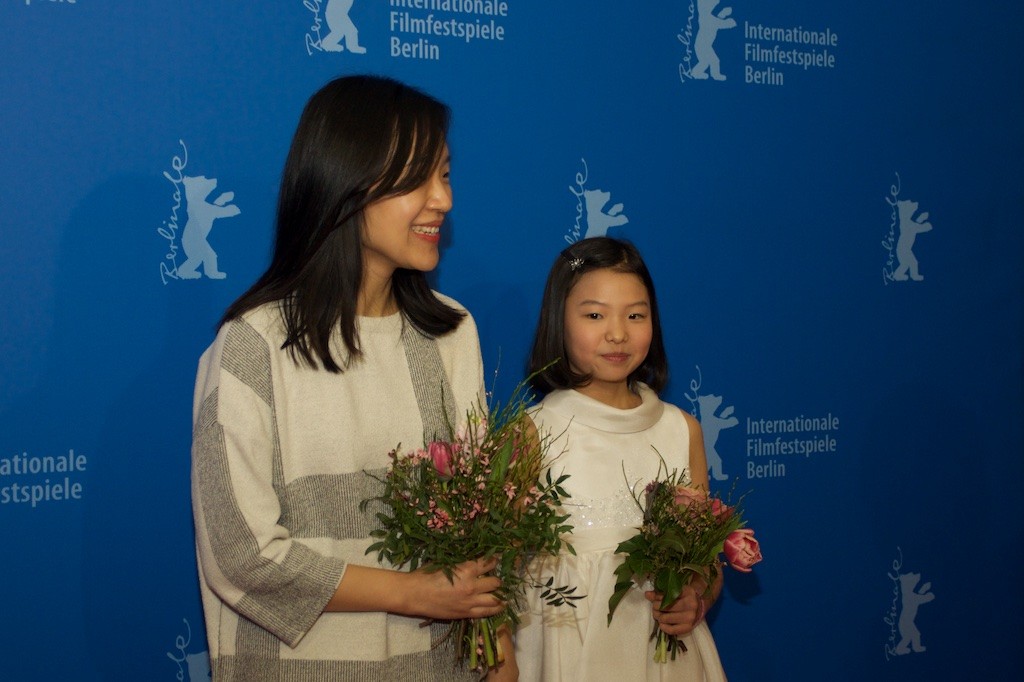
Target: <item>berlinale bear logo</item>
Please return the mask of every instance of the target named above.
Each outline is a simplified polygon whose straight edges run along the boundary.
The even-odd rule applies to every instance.
[[[884,621],[889,627],[888,641],[884,648],[886,660],[912,653],[923,653],[927,649],[922,643],[921,633],[916,622],[920,606],[935,599],[935,595],[931,590],[931,583],[927,582],[918,587],[921,577],[919,572],[903,571],[903,556],[901,548],[897,547],[898,556],[892,563],[892,570],[887,574],[893,584],[891,605]]]
[[[623,204],[617,202],[605,212],[605,208],[611,197],[610,192],[598,189],[584,191],[584,196],[587,212],[587,230],[584,238],[607,236],[608,229],[615,227],[628,223],[628,217],[622,213]]]
[[[623,213],[624,207],[622,203],[616,203],[608,207],[612,194],[608,191],[598,188],[587,188],[589,169],[585,159],[581,159],[583,170],[575,175],[575,186],[570,186],[569,190],[576,198],[576,216],[575,223],[564,238],[570,244],[586,238],[607,236],[609,229],[621,226],[629,222],[628,217]]]
[[[890,188],[890,195],[884,198],[891,208],[891,216],[888,234],[882,241],[882,246],[887,252],[887,259],[882,271],[884,283],[906,281],[923,281],[924,277],[920,272],[919,262],[913,250],[918,234],[933,230],[927,211],[917,214],[919,206],[918,202],[900,198],[901,180],[897,172],[895,182]]]
[[[893,274],[893,280],[898,281],[905,281],[909,278],[915,281],[921,281],[925,278],[919,273],[919,264],[912,250],[917,234],[931,230],[932,226],[928,220],[928,213],[923,213],[915,218],[914,215],[918,208],[918,203],[910,200],[899,200],[897,204],[900,234],[896,246],[896,255],[899,261],[899,266]]]
[[[165,286],[170,280],[199,279],[204,273],[208,279],[224,279],[227,275],[218,269],[217,256],[208,239],[216,219],[238,216],[241,208],[231,203],[234,198],[234,192],[223,192],[212,201],[207,200],[217,186],[217,179],[199,175],[189,175],[185,173],[188,163],[188,150],[183,140],[178,140],[182,152],[171,159],[171,171],[165,171],[163,175],[174,187],[170,215],[156,231],[167,243],[168,250],[159,268],[161,279]],[[186,215],[185,226],[180,225],[183,203]],[[180,252],[184,252],[186,260],[179,264]]]
[[[177,269],[177,276],[181,279],[197,279],[201,276],[197,269],[201,265],[206,276],[211,279],[223,279],[227,276],[218,269],[216,253],[207,239],[217,218],[233,217],[239,215],[241,211],[236,205],[230,203],[234,196],[233,192],[226,192],[219,195],[212,203],[207,200],[217,185],[217,179],[201,176],[185,176],[182,181],[185,188],[186,206],[188,218],[182,234],[181,245],[187,259]]]
[[[714,43],[720,30],[735,28],[738,22],[731,17],[732,7],[726,7],[715,13],[720,0],[697,0],[697,33],[693,36],[694,5],[691,0],[689,7],[689,16],[686,27],[677,37],[685,47],[684,59],[679,65],[680,80],[684,82],[688,79],[705,80],[709,78],[718,81],[725,81],[726,77],[721,70],[719,58],[714,48]],[[691,64],[695,56],[698,63]]]
[[[696,366],[697,378],[691,380],[689,386],[690,392],[685,394],[692,406],[691,412],[700,422],[709,476],[712,480],[719,481],[728,480],[729,476],[725,472],[722,458],[717,449],[717,445],[721,431],[737,426],[739,422],[733,413],[735,409],[731,405],[720,410],[723,402],[723,396],[706,393],[701,393],[702,379],[700,367]]]
[[[307,54],[312,55],[314,51],[321,52],[342,52],[346,50],[354,54],[366,54],[366,48],[359,43],[358,29],[349,15],[355,0],[327,0],[326,7],[322,7],[323,0],[304,0],[304,5],[313,15],[313,23],[306,35]],[[328,35],[321,37],[323,22],[327,23]]]
[[[208,651],[194,652],[188,652],[192,637],[191,625],[187,619],[183,619],[186,629],[186,633],[175,638],[175,652],[167,652],[167,657],[177,665],[176,679],[183,682],[206,682],[211,679],[210,660]]]

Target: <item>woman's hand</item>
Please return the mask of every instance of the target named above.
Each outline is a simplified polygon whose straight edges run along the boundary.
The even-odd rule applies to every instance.
[[[443,571],[429,571],[421,569],[408,574],[413,582],[413,588],[408,599],[407,614],[442,619],[483,618],[501,613],[505,605],[492,594],[501,584],[497,577],[487,575],[497,564],[497,559],[467,561],[456,566],[451,582]]]
[[[340,584],[325,611],[358,612],[380,611],[415,617],[441,619],[481,618],[499,614],[505,606],[493,593],[501,584],[498,578],[486,575],[497,565],[497,559],[466,561],[455,567],[451,582],[443,571],[427,571],[423,569],[408,572],[355,565],[348,566]]]

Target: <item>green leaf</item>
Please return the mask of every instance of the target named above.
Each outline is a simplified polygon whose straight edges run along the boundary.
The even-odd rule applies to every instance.
[[[680,597],[682,588],[684,583],[682,573],[671,571],[666,575],[665,586],[663,590],[663,599],[660,608],[664,609],[668,607]]]
[[[503,444],[501,448],[491,460],[492,465],[491,482],[500,482],[505,480],[505,476],[510,463],[513,450],[513,440],[510,438]]]
[[[632,586],[632,582],[625,583],[617,583],[616,588],[608,602],[609,611],[607,619],[608,624],[611,623],[614,612],[621,601]]]
[[[614,574],[618,577],[620,582],[628,581],[635,574],[628,560],[623,562],[614,570]]]
[[[631,554],[636,553],[643,550],[645,543],[643,537],[638,535],[619,543],[616,549],[616,553]]]

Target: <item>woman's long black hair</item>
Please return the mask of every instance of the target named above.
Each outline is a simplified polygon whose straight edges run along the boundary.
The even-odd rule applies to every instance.
[[[363,273],[361,235],[365,207],[377,200],[410,192],[425,183],[440,161],[446,144],[450,115],[449,107],[422,92],[391,79],[374,76],[349,76],[333,80],[312,96],[303,110],[284,168],[277,210],[275,244],[270,266],[254,285],[226,310],[221,325],[265,303],[280,302],[286,333],[286,346],[295,361],[337,372],[361,354],[356,324],[356,305]],[[458,326],[465,314],[440,302],[431,291],[423,272],[399,268],[392,276],[392,289],[400,312],[419,331],[431,337],[446,334]],[[330,352],[330,339],[338,328],[349,356],[340,362]]]

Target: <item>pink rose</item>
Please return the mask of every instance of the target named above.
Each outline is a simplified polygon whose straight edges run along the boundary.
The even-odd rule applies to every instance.
[[[707,495],[704,491],[686,486],[679,485],[675,487],[674,496],[675,503],[678,507],[685,508],[689,507],[695,503],[706,503],[707,499]]]
[[[754,531],[748,528],[741,528],[731,533],[725,541],[723,550],[731,567],[740,572],[750,572],[752,566],[762,560],[758,541],[753,537]]]
[[[443,477],[451,477],[453,473],[452,461],[453,455],[450,443],[435,441],[429,444],[428,449],[429,455],[438,474]]]
[[[728,519],[732,513],[732,508],[726,505],[718,498],[713,498],[711,501],[711,511],[715,518],[719,518]]]

